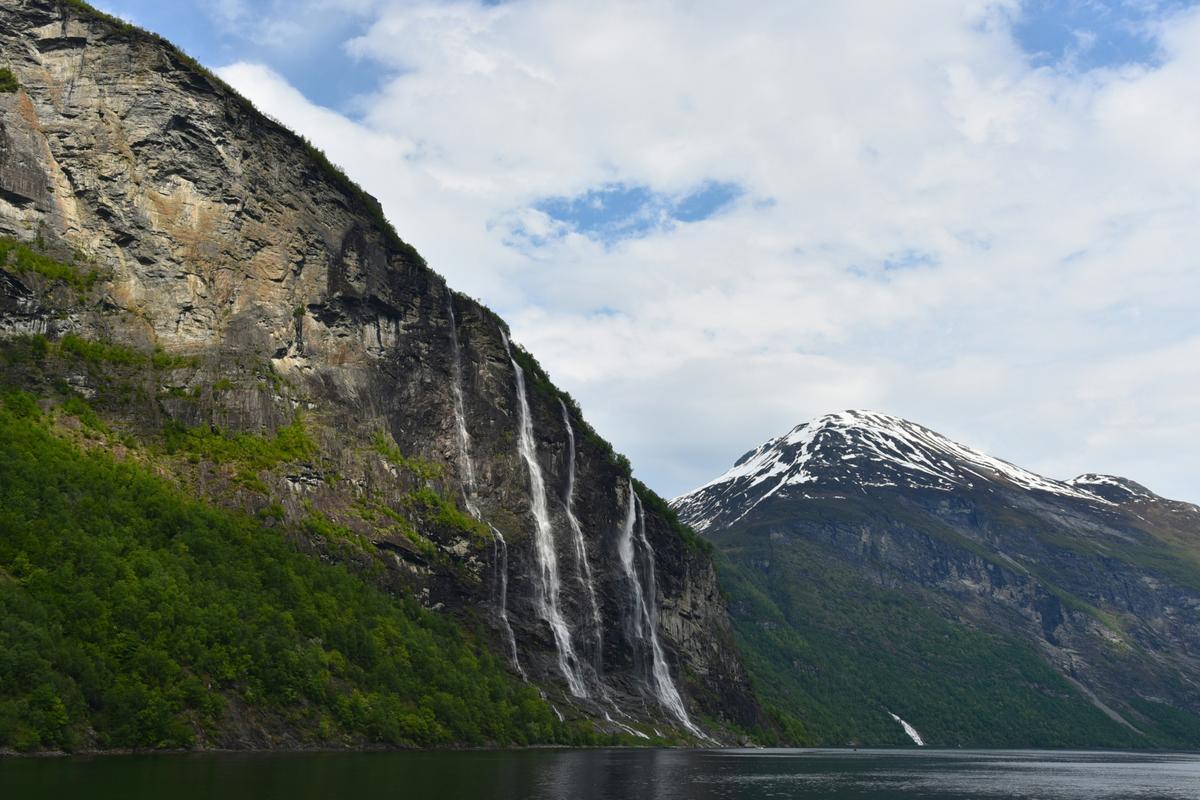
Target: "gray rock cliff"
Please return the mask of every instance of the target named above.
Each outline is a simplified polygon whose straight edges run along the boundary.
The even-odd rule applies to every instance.
[[[629,501],[629,466],[580,418],[578,409],[519,347],[513,352],[526,380],[529,412],[561,586],[558,599],[585,691],[572,696],[547,616],[529,467],[518,450],[522,412],[502,321],[480,304],[454,292],[386,222],[379,206],[307,145],[163,41],[76,4],[51,0],[0,0],[0,53],[22,88],[0,96],[0,233],[74,262],[92,278],[73,287],[40,274],[0,269],[0,335],[74,336],[159,355],[149,367],[115,377],[87,370],[57,376],[147,438],[172,428],[271,437],[299,423],[318,446],[315,455],[239,474],[205,457],[180,466],[198,490],[229,504],[298,521],[315,513],[370,543],[370,557],[386,565],[386,584],[491,629],[497,652],[509,652],[509,627],[517,645],[513,667],[543,688],[558,710],[613,728],[689,730],[661,701],[645,637],[630,635],[630,583],[618,553]],[[728,739],[727,724],[750,729],[764,721],[740,661],[710,558],[646,495],[643,527],[657,576],[652,604],[668,670],[696,727]],[[568,502],[580,526],[591,586],[574,543]],[[572,434],[575,440],[574,492],[568,496]],[[646,565],[639,561],[635,578],[647,583]]]

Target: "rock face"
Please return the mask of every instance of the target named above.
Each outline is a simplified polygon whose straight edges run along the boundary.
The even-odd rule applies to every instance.
[[[35,271],[0,270],[0,334],[68,335],[168,354],[173,364],[115,399],[86,374],[60,376],[146,438],[169,426],[268,436],[299,420],[319,446],[319,456],[235,481],[214,465],[199,464],[206,492],[254,511],[279,507],[289,521],[318,513],[370,539],[388,570],[386,581],[428,604],[491,626],[500,653],[516,644],[514,667],[543,687],[560,711],[624,730],[630,725],[686,730],[663,706],[647,666],[646,642],[630,634],[628,588],[616,551],[629,501],[629,466],[583,422],[576,407],[522,350],[506,353],[505,324],[483,306],[453,292],[387,224],[378,205],[296,136],[267,118],[168,44],[76,4],[49,0],[0,0],[0,46],[22,89],[0,96],[0,233],[74,261],[94,278],[73,288]],[[655,607],[669,671],[691,714],[751,729],[763,720],[739,660],[711,561],[646,494],[645,531],[657,573]],[[522,413],[513,364],[523,371],[536,461],[541,470],[564,617],[584,686],[571,693],[544,610],[544,557],[536,549],[530,469],[517,450]],[[414,481],[458,507],[441,517],[475,513],[487,535],[425,513],[410,531],[413,492]],[[574,546],[568,501],[582,533],[583,551]]]
[[[725,474],[672,502],[684,520],[703,532],[728,556],[731,604],[752,665],[766,676],[787,662],[788,688],[771,699],[806,719],[816,740],[903,742],[904,732],[884,716],[895,711],[933,744],[1196,746],[1200,743],[1200,508],[1163,499],[1128,479],[1088,474],[1066,482],[1052,480],[967,448],[909,421],[870,412],[846,412],[818,418],[746,454]],[[856,664],[857,676],[830,676],[840,658]],[[832,637],[830,629],[849,623],[857,630]],[[833,724],[824,715],[843,714],[848,724]]]

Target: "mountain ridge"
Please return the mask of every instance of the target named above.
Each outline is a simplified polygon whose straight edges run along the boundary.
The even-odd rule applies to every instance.
[[[1016,746],[1195,746],[1200,740],[1200,624],[1200,507],[1159,497],[1130,479],[1088,473],[1067,481],[1055,481],[961,445],[921,425],[873,412],[839,412],[804,423],[748,452],[725,473],[671,502],[678,514],[717,546],[738,634],[759,690],[773,703],[810,724],[809,733],[822,743],[902,743],[893,711],[934,744]],[[960,641],[962,664],[945,674],[930,662],[943,649],[938,639]],[[873,712],[843,705],[853,696],[875,698]],[[1037,735],[1022,729],[1021,719],[1040,727]],[[834,678],[828,671],[839,662],[844,674]],[[1004,672],[1011,674],[1003,686],[994,682]],[[1004,708],[1024,708],[1020,717]]]
[[[970,488],[972,480],[993,480],[998,477],[1020,487],[1107,504],[1113,502],[1088,486],[1130,486],[1128,493],[1158,497],[1126,478],[1088,473],[1066,481],[1050,479],[954,441],[926,427],[895,416],[864,410],[851,409],[822,415],[800,425],[741,456],[727,472],[671,501],[687,523],[701,531],[711,523],[693,508],[689,498],[723,484],[731,484],[730,488],[750,488],[781,475],[770,493],[794,485],[840,483],[853,486],[878,487],[893,485],[877,466],[864,464],[861,459],[887,463],[909,473],[906,477],[908,487],[950,491],[964,485]],[[840,457],[853,470],[840,469],[828,459]],[[812,463],[818,471],[810,474],[805,468]]]

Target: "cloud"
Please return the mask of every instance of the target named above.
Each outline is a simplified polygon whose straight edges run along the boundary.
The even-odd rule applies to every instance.
[[[397,227],[455,285],[493,306],[650,484],[669,496],[704,482],[762,440],[825,411],[860,406],[898,413],[1055,477],[1096,470],[1122,472],[1168,494],[1200,501],[1200,432],[1191,421],[1200,387],[1200,361],[1192,356],[1200,301],[1200,138],[1200,13],[1174,8],[1141,21],[1159,58],[1087,70],[1047,67],[1014,36],[1019,4],[926,0],[918,12],[911,5],[843,2],[728,4],[712,2],[432,3],[379,1],[346,51],[380,80],[380,90],[354,99],[355,120],[315,106],[267,68],[241,63],[220,72],[261,107],[309,136],[381,200]],[[705,186],[735,187],[740,196],[688,214],[684,201]],[[621,211],[591,219],[585,210],[595,202]]]

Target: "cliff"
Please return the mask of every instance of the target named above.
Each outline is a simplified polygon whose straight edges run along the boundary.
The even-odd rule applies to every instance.
[[[480,626],[516,678],[531,681],[560,714],[615,734],[727,739],[765,723],[741,664],[708,552],[647,489],[632,491],[629,465],[587,425],[575,403],[553,385],[531,356],[508,342],[506,324],[479,303],[452,291],[394,231],[377,204],[303,140],[267,118],[168,43],[70,1],[0,0],[0,51],[20,88],[0,95],[0,228],[6,254],[0,275],[0,333],[11,343],[45,342],[36,360],[7,359],[3,382],[41,396],[45,404],[85,401],[112,433],[104,446],[168,476],[184,490],[229,509],[278,520],[315,559],[366,562],[376,584],[470,626]],[[338,538],[369,542],[365,554],[339,555]]]

